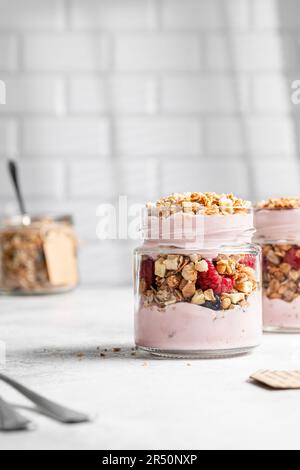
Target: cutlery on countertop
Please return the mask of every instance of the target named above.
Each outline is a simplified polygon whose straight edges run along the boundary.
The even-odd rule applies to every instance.
[[[60,405],[52,401],[45,398],[12,379],[5,375],[0,372],[0,380],[11,386],[16,390],[22,394],[36,405],[39,411],[44,414],[51,418],[66,424],[71,424],[82,423],[91,421],[90,417],[87,415],[73,410]]]
[[[18,203],[20,212],[22,217],[22,221],[23,225],[29,225],[31,221],[30,217],[27,212],[26,209],[24,199],[22,193],[20,184],[19,180],[17,163],[13,160],[9,160],[8,163],[8,168],[12,183],[14,188]]]
[[[5,401],[0,397],[0,431],[17,431],[30,429],[28,428],[31,423],[28,419],[22,416],[19,412],[14,409],[14,407]]]

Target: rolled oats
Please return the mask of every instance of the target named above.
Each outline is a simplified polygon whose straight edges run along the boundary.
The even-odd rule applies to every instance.
[[[206,262],[203,258],[203,260],[199,261],[198,260],[195,264],[195,270],[199,272],[207,272],[208,270],[208,265],[207,260]]]
[[[165,260],[163,258],[159,258],[155,263],[155,275],[161,278],[164,278],[166,274],[166,269],[167,269],[165,264]]]
[[[180,285],[182,279],[180,275],[178,274],[173,274],[175,275],[168,276],[166,280],[166,282],[169,288],[174,289],[178,289]]]
[[[209,290],[204,291],[204,296],[206,301],[214,302],[216,299],[214,293],[215,292],[211,289],[207,289]]]
[[[194,282],[190,281],[189,280],[182,290],[182,294],[186,299],[191,297],[194,296],[194,295],[196,291],[196,287]]]
[[[206,300],[204,294],[202,290],[197,290],[191,301],[191,303],[197,305],[201,305],[205,304]]]
[[[197,272],[195,268],[195,264],[191,262],[183,268],[182,273],[183,278],[188,281],[193,281],[194,283],[197,279]]]
[[[164,262],[165,265],[167,270],[172,270],[176,271],[178,269],[180,260],[178,255],[168,255],[166,260]]]

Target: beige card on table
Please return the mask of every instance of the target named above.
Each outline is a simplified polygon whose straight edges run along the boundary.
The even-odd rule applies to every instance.
[[[78,274],[75,242],[69,235],[62,231],[56,230],[51,230],[46,236],[44,244],[44,250],[48,272],[50,283],[54,286],[75,285],[78,281]]]
[[[254,380],[270,387],[271,388],[280,390],[296,389],[300,389],[300,370],[288,371],[277,371],[265,370],[260,370],[249,377]]]

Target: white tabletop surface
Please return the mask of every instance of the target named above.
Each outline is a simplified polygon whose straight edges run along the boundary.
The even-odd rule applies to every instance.
[[[131,356],[133,325],[131,290],[126,288],[104,289],[82,289],[73,293],[60,296],[33,298],[0,298],[0,339],[6,343],[7,352],[5,372],[28,386],[51,398],[76,409],[88,412],[96,416],[92,423],[73,426],[66,426],[27,410],[21,409],[22,413],[31,418],[37,426],[34,431],[0,435],[0,449],[223,449],[300,449],[299,425],[300,421],[300,391],[272,391],[253,385],[247,381],[250,374],[259,369],[300,369],[300,335],[265,335],[262,346],[251,355],[233,359],[211,360],[164,360],[140,356]],[[12,403],[27,407],[29,402],[1,382],[0,395]],[[100,357],[100,350],[110,350],[105,357]],[[121,352],[111,352],[112,348],[120,348]]]

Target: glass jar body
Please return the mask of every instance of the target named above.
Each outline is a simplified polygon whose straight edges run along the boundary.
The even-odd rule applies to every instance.
[[[231,246],[226,245],[215,248],[186,249],[162,246],[138,248],[135,252],[135,341],[137,347],[155,354],[168,357],[186,357],[199,358],[231,356],[249,352],[260,343],[262,332],[261,265],[261,250],[256,244],[236,244]]]
[[[45,217],[35,217],[29,225],[22,224],[19,217],[12,218],[3,220],[0,225],[0,294],[13,295],[38,295],[64,292],[75,288],[78,283],[77,252],[77,241],[70,217],[53,218]]]
[[[263,320],[264,330],[268,332],[300,333],[300,241],[270,240],[265,240],[262,242],[263,256]]]

